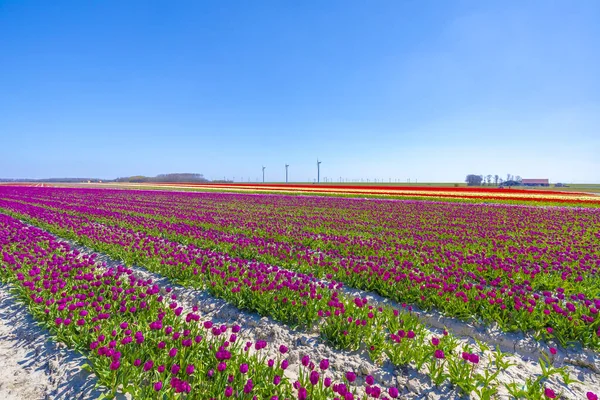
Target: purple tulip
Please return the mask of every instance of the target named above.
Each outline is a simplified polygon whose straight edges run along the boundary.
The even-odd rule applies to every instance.
[[[320,369],[324,371],[328,369],[329,365],[329,361],[328,359],[324,359],[322,360],[321,360],[319,365]]]
[[[307,390],[303,387],[301,387],[298,391],[298,400],[305,400],[308,398],[308,394]]]
[[[356,379],[356,375],[355,373],[351,371],[347,371],[345,375],[346,378],[348,382],[353,383]]]
[[[319,373],[316,371],[312,371],[310,374],[310,375],[309,379],[312,385],[316,385],[318,383],[319,379]]]
[[[306,367],[309,365],[310,361],[310,357],[308,355],[304,355],[301,360],[302,365]]]

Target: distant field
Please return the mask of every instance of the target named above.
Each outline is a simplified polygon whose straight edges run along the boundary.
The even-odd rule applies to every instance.
[[[299,183],[287,184],[267,183],[263,184],[247,183],[223,184],[171,183],[105,183],[91,184],[42,184],[46,186],[134,189],[141,190],[159,190],[213,192],[231,192],[259,194],[302,195],[334,197],[352,197],[382,199],[421,200],[450,202],[512,204],[551,206],[600,207],[600,197],[595,193],[600,193],[600,184],[575,185],[564,188],[517,187],[500,189],[494,186],[469,187],[452,183],[391,184],[323,184],[303,184]],[[41,186],[40,184],[22,183],[26,186]]]
[[[411,183],[405,182],[334,182],[321,183],[321,184],[332,185],[337,185],[341,186],[345,185],[362,186],[403,186],[426,187],[467,187],[466,183],[440,182]],[[554,190],[571,192],[574,191],[579,192],[600,193],[600,184],[567,184],[567,187],[556,187],[553,183],[548,187],[532,187],[522,186],[514,187],[515,189],[526,190],[547,190],[554,191]],[[482,188],[495,188],[500,185],[492,185],[488,186],[479,186]],[[295,182],[292,184],[313,184],[313,182]],[[271,184],[286,185],[286,182],[272,182]]]
[[[416,183],[400,182],[322,182],[318,185],[339,186],[380,186],[419,187],[467,187],[466,183],[462,182],[420,182]],[[553,183],[548,187],[530,187],[522,186],[514,187],[515,189],[524,190],[576,191],[600,193],[600,184],[594,183],[587,183],[585,184],[567,184],[567,187],[556,187]],[[12,182],[0,182],[0,185],[22,184],[33,185],[31,186],[40,185],[47,186],[52,185],[56,186],[73,185],[90,185],[85,183],[79,184],[60,183]],[[288,183],[275,181],[264,183],[264,185],[311,185],[316,184],[313,182],[298,182]],[[252,182],[236,182],[233,184],[256,185],[263,185],[263,183]],[[491,186],[483,185],[478,188],[496,188],[500,185],[489,185]],[[122,185],[128,183],[106,183],[101,186],[114,185]],[[151,183],[145,183],[145,185],[154,185]]]
[[[360,191],[373,188],[371,195],[385,194],[387,197],[393,194],[377,193],[380,189],[386,188],[393,191],[400,190],[408,190],[412,188],[416,191],[425,190],[429,191],[437,188],[444,189],[453,189],[489,192],[490,190],[497,191],[504,196],[508,191],[519,192],[553,192],[591,194],[600,194],[600,184],[570,184],[566,187],[557,187],[553,185],[546,187],[529,187],[523,186],[499,189],[497,185],[469,187],[465,183],[451,182],[421,182],[417,183],[397,182],[331,182],[316,184],[312,182],[295,182],[291,183],[279,182],[255,183],[235,183],[231,184],[213,183],[204,184],[190,183],[106,183],[99,184],[95,183],[34,183],[30,182],[14,183],[0,182],[0,185],[21,185],[45,187],[51,186],[64,187],[78,187],[95,186],[100,187],[160,189],[165,190],[169,188],[173,190],[194,191],[214,190],[218,188],[227,191],[242,190],[246,191],[252,188],[258,192],[271,191],[273,187],[277,186],[279,192],[289,188],[290,193],[298,191],[298,187],[315,188],[331,187],[333,190],[329,194],[334,195],[338,191],[334,188],[349,187],[356,187],[365,188]]]
[[[417,182],[419,183],[411,182],[389,182],[386,181],[382,182],[321,182],[320,185],[335,185],[342,186],[346,185],[359,186],[414,186],[418,187],[422,186],[441,187],[467,187],[466,183],[442,182]],[[293,182],[289,183],[281,182],[267,182],[264,184],[293,185],[304,185],[317,184],[313,182]],[[262,183],[244,182],[237,182],[235,183],[252,184],[260,184]]]
[[[573,191],[581,192],[600,193],[600,184],[568,184],[568,187],[558,187],[558,188],[553,185],[549,187],[541,187],[535,189],[548,190]]]

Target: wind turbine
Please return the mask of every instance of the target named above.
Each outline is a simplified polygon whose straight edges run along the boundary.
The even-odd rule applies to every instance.
[[[318,160],[318,157],[317,160],[317,164],[318,170],[317,183],[320,183],[320,167],[321,161]]]
[[[289,164],[285,164],[286,174],[286,183],[288,183],[288,170]]]
[[[265,168],[267,167],[263,166],[262,167],[262,180],[264,184],[265,182]]]

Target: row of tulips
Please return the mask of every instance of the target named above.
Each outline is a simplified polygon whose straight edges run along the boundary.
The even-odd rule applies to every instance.
[[[304,325],[310,324],[313,316],[319,321],[321,334],[337,347],[345,349],[366,348],[374,361],[383,361],[386,357],[397,366],[408,365],[429,375],[435,384],[449,381],[468,393],[476,393],[481,397],[488,398],[498,391],[497,375],[510,366],[502,362],[504,355],[499,352],[490,352],[486,357],[490,360],[486,374],[477,373],[473,368],[475,357],[466,359],[460,355],[464,352],[472,354],[473,350],[465,346],[461,348],[456,338],[448,334],[430,340],[428,331],[413,315],[388,307],[374,307],[365,299],[358,298],[350,299],[339,295],[334,284],[328,286],[300,274],[293,274],[271,267],[188,246],[183,246],[138,232],[96,224],[77,226],[84,220],[32,206],[22,206],[20,217],[24,216],[26,210],[36,216],[26,219],[53,232],[132,263],[139,264],[188,286],[205,287],[217,297],[221,297],[240,307],[252,309],[277,319]],[[379,395],[378,389],[371,388],[372,393]]]
[[[530,280],[534,288],[542,287],[535,277],[560,272],[563,280],[579,282],[585,275],[594,274],[598,267],[595,241],[599,238],[593,227],[600,214],[592,211],[578,211],[557,209],[549,210],[519,207],[460,208],[437,204],[396,202],[386,202],[402,213],[401,225],[391,208],[386,207],[387,220],[382,220],[380,215],[376,215],[376,223],[369,221],[372,210],[364,210],[366,214],[353,219],[337,218],[330,211],[340,214],[340,207],[332,208],[317,207],[303,199],[308,208],[290,201],[289,204],[274,196],[262,196],[273,202],[271,207],[251,196],[209,197],[209,195],[191,197],[178,194],[166,196],[162,194],[118,191],[72,191],[20,192],[6,196],[34,201],[39,200],[50,206],[66,209],[70,207],[89,206],[87,212],[110,211],[99,216],[113,215],[121,219],[124,212],[129,216],[136,213],[145,218],[149,215],[162,219],[191,223],[209,229],[238,232],[294,244],[319,245],[318,250],[329,256],[361,256],[369,246],[376,250],[376,255],[384,261],[398,252],[399,244],[408,244],[411,230],[431,243],[453,236],[457,236],[444,246],[448,254],[452,243],[478,244],[478,239],[486,239],[494,242],[493,253],[506,264],[501,272],[485,266],[499,260],[489,259],[476,260],[470,259],[461,260],[465,264],[480,262],[483,270],[477,272],[477,278],[489,281],[506,277],[502,272],[514,273],[514,269],[523,269],[523,276],[512,277]],[[449,229],[438,230],[436,226],[425,224],[410,226],[414,205],[427,206],[418,210],[417,217],[426,214],[439,225],[455,227],[464,231],[461,236]],[[538,270],[519,263],[527,260],[527,254],[514,251],[521,243],[526,242],[532,258],[539,261],[541,265]],[[588,235],[578,236],[584,232],[565,228],[569,222],[592,227]],[[571,250],[540,248],[553,244],[550,240],[558,240]],[[538,230],[549,230],[544,222],[553,224],[549,237],[542,236]],[[300,215],[289,215],[287,205],[303,211]],[[485,216],[469,223],[473,218],[467,213],[474,211]],[[406,247],[399,249],[418,254],[422,248]],[[481,224],[495,228],[500,227],[498,233],[489,228],[481,233]],[[481,238],[473,237],[475,227],[479,229]],[[304,209],[318,211],[312,215],[305,214]],[[440,265],[444,265],[444,260],[433,259]],[[432,256],[428,254],[420,263],[427,261]],[[575,215],[573,222],[567,220]],[[278,210],[287,212],[283,216]],[[449,254],[454,259],[457,254]],[[374,202],[361,202],[367,205]],[[413,236],[412,242],[418,243]]]
[[[100,383],[108,387],[113,395],[118,392],[129,393],[136,399],[174,398],[215,399],[231,398],[246,399],[354,399],[358,390],[373,398],[398,398],[399,390],[393,386],[384,390],[368,375],[364,388],[355,386],[356,375],[349,370],[342,381],[336,384],[329,375],[327,359],[312,361],[307,354],[301,360],[299,379],[292,383],[285,372],[291,366],[285,356],[288,349],[283,343],[279,348],[279,359],[268,359],[262,354],[267,342],[242,343],[237,337],[241,329],[240,325],[216,326],[210,320],[202,321],[197,309],[185,310],[167,288],[160,288],[148,280],[137,279],[126,267],[106,268],[97,265],[94,255],[81,254],[39,229],[30,227],[11,217],[0,214],[0,280],[11,284],[19,299],[26,303],[32,315],[61,341],[85,353]]]
[[[593,195],[579,192],[568,192],[524,190],[514,189],[503,190],[479,188],[421,187],[411,187],[360,186],[344,187],[339,185],[331,186],[278,185],[200,184],[157,184],[149,185],[145,184],[137,185],[124,185],[130,189],[160,189],[186,191],[201,191],[209,192],[213,191],[262,194],[270,193],[294,195],[328,196],[345,197],[359,197],[411,200],[431,200],[449,202],[541,205],[555,206],[600,207],[600,200]]]
[[[448,186],[444,187],[438,186],[413,186],[391,185],[380,184],[376,185],[328,184],[319,184],[318,186],[302,184],[275,184],[259,185],[250,183],[220,184],[206,184],[192,183],[185,186],[222,187],[256,188],[265,187],[283,189],[299,189],[306,188],[314,189],[319,188],[323,189],[340,190],[389,191],[397,191],[404,192],[409,191],[426,193],[430,192],[465,193],[486,193],[491,195],[495,195],[507,193],[515,195],[541,195],[546,196],[550,195],[575,196],[579,193],[562,192],[555,190],[542,190],[511,188],[504,190],[499,190],[494,187],[476,186],[466,186],[454,187]],[[181,186],[181,183],[162,183],[161,186]]]
[[[592,228],[583,243],[591,252],[583,253],[581,248],[559,254],[544,252],[536,252],[528,258],[557,257],[551,268],[527,267],[539,262],[523,259],[531,246],[518,258],[484,257],[473,252],[465,255],[449,249],[449,243],[431,248],[404,245],[402,256],[418,251],[422,258],[417,266],[411,261],[399,257],[362,255],[356,248],[354,254],[341,254],[339,249],[329,249],[321,245],[291,244],[289,239],[299,238],[297,234],[293,234],[262,238],[249,237],[248,232],[228,232],[214,226],[224,221],[212,216],[213,224],[195,218],[187,194],[182,201],[183,206],[174,210],[172,204],[162,207],[152,195],[137,192],[128,199],[126,192],[113,191],[97,194],[101,201],[96,205],[90,193],[77,191],[75,199],[81,198],[92,203],[90,208],[73,201],[73,205],[66,204],[60,192],[43,200],[43,195],[30,200],[46,207],[78,214],[105,224],[121,226],[155,235],[162,235],[172,240],[221,251],[243,258],[254,259],[330,279],[336,279],[354,287],[375,291],[385,296],[404,302],[414,302],[425,308],[436,307],[449,314],[464,318],[475,315],[485,320],[498,322],[505,330],[534,330],[539,337],[554,336],[564,344],[570,341],[579,341],[593,348],[599,347],[600,320],[597,316],[600,301],[597,297],[599,280],[596,276],[598,260],[592,249],[597,233]],[[383,235],[384,239],[369,238],[370,243],[381,241],[375,248],[384,254],[382,242],[390,235]],[[581,219],[589,220],[597,215],[580,209]],[[533,212],[535,218],[539,218],[538,211],[520,207],[513,207],[520,211]],[[570,255],[576,265],[569,267],[565,261]],[[291,223],[291,230],[299,233],[298,224]],[[267,200],[250,202],[249,208]],[[338,240],[338,245],[347,245],[348,241]],[[200,200],[215,203],[214,198]],[[500,207],[500,211],[512,211],[506,207]],[[493,246],[503,247],[500,241]],[[514,253],[520,250],[511,245]],[[108,206],[114,211],[102,209]]]
[[[269,247],[282,247],[285,254],[290,253],[297,255],[317,252],[318,255],[324,255],[328,262],[334,262],[341,258],[354,262],[375,261],[389,264],[392,259],[389,247],[391,240],[385,236],[394,236],[391,231],[383,232],[380,227],[377,234],[387,238],[383,239],[376,236],[370,237],[367,243],[362,236],[358,242],[358,248],[352,248],[356,244],[341,236],[331,238],[321,232],[302,231],[298,226],[287,226],[288,234],[279,236],[255,230],[256,222],[251,222],[251,226],[241,232],[239,228],[228,229],[232,224],[221,224],[222,221],[207,223],[207,219],[214,221],[212,216],[198,215],[207,211],[190,209],[184,213],[180,210],[174,211],[167,206],[162,205],[146,207],[143,214],[133,201],[123,206],[108,202],[104,199],[95,200],[96,204],[87,206],[92,199],[85,199],[80,203],[71,199],[70,203],[45,199],[32,202],[60,210],[69,211],[104,219],[104,222],[143,226],[146,230],[165,231],[183,236],[196,235],[195,239],[220,239],[226,242],[239,242],[234,245],[248,248],[249,243],[240,242],[251,237],[261,237],[267,240],[250,243],[257,248],[246,250],[257,252]],[[591,244],[582,250],[587,252],[580,263],[572,266],[554,264],[552,268],[530,268],[523,252],[512,255],[514,259],[487,259],[480,256],[462,256],[456,251],[450,251],[446,245],[445,254],[446,260],[440,260],[437,254],[423,254],[419,264],[423,267],[414,267],[414,260],[410,261],[415,272],[435,273],[440,271],[428,266],[434,263],[445,267],[444,262],[458,262],[461,266],[466,265],[464,270],[458,270],[461,278],[469,278],[480,284],[490,284],[497,286],[503,283],[527,283],[534,290],[555,289],[546,279],[549,275],[561,272],[562,285],[567,282],[566,295],[584,289],[595,293],[596,287],[588,288],[594,282],[584,281],[584,277],[593,277],[597,270],[598,264],[590,250],[594,248]],[[558,255],[530,247],[527,251],[535,253],[532,257],[537,260],[551,259]],[[363,255],[364,249],[368,244],[379,251],[380,256]],[[558,254],[559,263],[579,260],[577,252],[571,261],[565,252]],[[409,247],[405,246],[401,249],[406,253],[413,252],[423,252],[423,248]],[[479,264],[475,275],[464,272],[475,272],[468,269],[470,264]],[[199,227],[207,232],[189,231],[189,226]],[[505,264],[500,271],[494,264],[501,260]],[[496,248],[514,245],[514,243],[496,244]],[[247,226],[248,222],[240,218],[238,225]],[[318,242],[331,242],[331,246],[324,245]],[[502,272],[507,273],[510,279],[506,279]],[[268,217],[259,214],[260,219]],[[213,237],[220,234],[218,238]]]
[[[150,281],[137,280],[127,268],[104,269],[97,266],[93,256],[79,254],[39,229],[31,228],[10,217],[0,215],[0,243],[2,254],[0,277],[3,281],[11,283],[20,299],[26,303],[34,318],[41,322],[60,340],[77,349],[85,351],[90,363],[100,382],[111,388],[114,394],[117,389],[132,394],[134,398],[170,397],[174,393],[193,393],[196,398],[222,397],[231,387],[237,392],[244,392],[244,386],[251,387],[246,398],[251,398],[253,393],[292,397],[291,383],[286,380],[275,386],[271,381],[278,372],[276,368],[271,367],[257,354],[244,353],[241,343],[236,342],[234,334],[240,330],[238,326],[210,328],[210,321],[200,324],[200,315],[194,310],[183,315],[175,299],[165,298],[158,287]]]
[[[121,228],[89,223],[84,218],[54,213],[46,209],[33,206],[20,206],[15,215],[25,219],[58,235],[111,255],[131,265],[141,265],[187,287],[204,288],[217,297],[222,298],[241,308],[247,308],[294,326],[310,327],[318,324],[322,335],[337,347],[353,350],[366,346],[375,360],[385,351],[384,345],[396,342],[386,334],[403,328],[410,331],[411,346],[407,350],[420,353],[421,348],[427,348],[426,329],[410,312],[403,312],[388,306],[376,308],[368,303],[366,298],[349,298],[339,294],[340,284],[320,282],[309,276],[284,270],[274,266],[234,258],[222,253],[197,248],[192,245],[185,246],[157,237]],[[412,359],[409,353],[407,359]]]

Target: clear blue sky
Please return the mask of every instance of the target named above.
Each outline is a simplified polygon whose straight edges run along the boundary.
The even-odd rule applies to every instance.
[[[210,178],[256,179],[265,164],[267,181],[284,180],[284,163],[290,163],[290,179],[302,182],[316,177],[316,157],[323,159],[322,176],[430,181],[462,181],[467,173],[514,175],[572,182],[600,182],[600,0],[483,1],[351,0],[329,1],[59,1],[0,0],[0,178],[85,177],[110,178],[137,174],[150,175],[172,172],[199,172]]]

